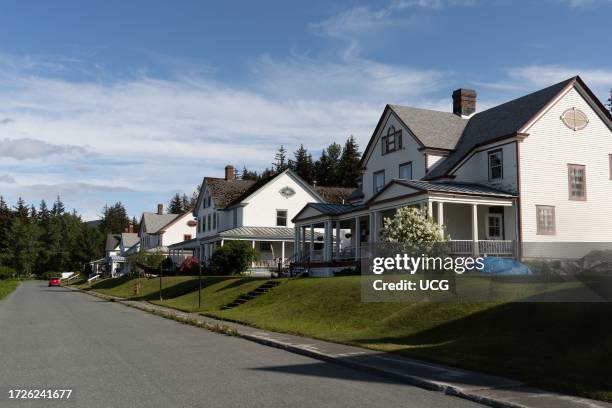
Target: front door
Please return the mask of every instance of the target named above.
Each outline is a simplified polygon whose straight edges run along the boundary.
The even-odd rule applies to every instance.
[[[487,240],[503,240],[503,214],[493,213],[488,215],[487,220]]]

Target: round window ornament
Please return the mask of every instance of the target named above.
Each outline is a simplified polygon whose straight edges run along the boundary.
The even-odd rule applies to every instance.
[[[189,227],[195,227],[197,226],[197,222],[194,220],[190,220],[186,222]]]
[[[572,130],[577,131],[585,128],[589,121],[585,113],[578,109],[574,107],[569,109],[565,110],[561,116],[561,119],[566,126]]]
[[[295,190],[288,186],[284,187],[278,192],[284,197],[287,198],[289,198],[296,194]]]

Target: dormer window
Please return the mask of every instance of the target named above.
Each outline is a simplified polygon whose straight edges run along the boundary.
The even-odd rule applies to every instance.
[[[499,149],[488,152],[488,164],[489,168],[488,172],[489,176],[489,181],[501,179],[503,178],[503,153],[501,149]]]
[[[402,130],[396,130],[394,126],[390,126],[387,131],[387,134],[381,138],[382,154],[384,155],[400,149],[402,148]]]

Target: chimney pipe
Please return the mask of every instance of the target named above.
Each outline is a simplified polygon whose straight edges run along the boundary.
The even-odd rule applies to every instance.
[[[157,213],[158,215],[162,215],[163,213],[163,203],[162,205],[161,203],[157,205]]]
[[[227,165],[225,168],[225,180],[235,180],[235,178],[234,167],[231,165]]]
[[[461,88],[454,91],[452,95],[453,101],[453,113],[459,116],[464,117],[472,115],[476,110],[476,93],[474,90]]]

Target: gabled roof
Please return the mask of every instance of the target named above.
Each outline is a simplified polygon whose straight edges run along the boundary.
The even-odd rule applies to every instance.
[[[105,246],[105,251],[110,251],[114,250],[118,246],[120,242],[121,236],[120,234],[107,234]]]
[[[481,112],[477,113],[471,117],[453,153],[434,168],[425,178],[431,179],[443,176],[462,160],[471,150],[478,146],[490,143],[504,137],[515,135],[531,119],[536,115],[569,84],[575,81],[577,77],[573,77],[556,84]]]
[[[390,109],[399,117],[424,147],[442,149],[454,149],[462,134],[469,120],[460,117],[450,112],[446,112],[396,105],[389,105]]]
[[[146,227],[146,232],[150,234],[156,233],[165,226],[171,222],[178,217],[180,217],[180,214],[160,214],[162,215],[156,213],[144,212],[142,216],[142,221]]]
[[[140,240],[137,233],[122,233],[121,236],[121,241],[123,245],[123,247],[127,249],[134,245],[135,244]]]
[[[256,183],[255,181],[249,180],[228,180],[221,178],[205,177],[201,192],[204,190],[204,184],[208,187],[213,201],[216,208],[223,209],[229,206],[235,200]],[[200,202],[200,196],[198,199],[198,207]]]
[[[316,186],[314,189],[323,199],[326,203],[330,203],[343,204],[355,189],[353,188],[338,187],[322,186]]]

